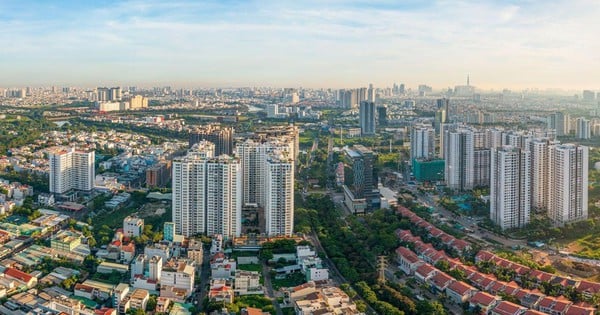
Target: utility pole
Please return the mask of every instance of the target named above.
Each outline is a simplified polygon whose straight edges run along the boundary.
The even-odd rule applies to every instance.
[[[387,257],[382,255],[377,257],[378,273],[378,281],[379,283],[384,284],[386,281],[385,276],[385,272],[387,264]]]

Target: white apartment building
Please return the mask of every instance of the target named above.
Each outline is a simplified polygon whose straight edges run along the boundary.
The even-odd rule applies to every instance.
[[[531,162],[531,200],[532,204],[531,207],[534,212],[545,212],[548,208],[548,190],[549,184],[548,180],[549,172],[549,146],[558,144],[560,142],[546,138],[534,139],[530,144]]]
[[[220,234],[226,237],[240,236],[241,232],[242,186],[242,178],[240,162],[237,158],[230,157],[227,155],[221,155],[220,157],[212,159],[206,160],[206,202],[205,206],[207,235],[213,235]]]
[[[474,188],[474,131],[464,128],[451,129],[445,130],[444,137],[445,177],[446,184],[448,188],[456,190],[468,190]]]
[[[173,161],[173,222],[175,223],[176,233],[187,237],[200,233],[204,233],[208,235],[221,234],[227,237],[232,237],[241,235],[242,179],[239,159],[224,155],[214,158],[214,144],[204,141],[193,147],[187,155]]]
[[[422,159],[430,159],[434,157],[435,153],[435,131],[432,126],[420,124],[412,127],[411,130],[411,160]]]
[[[591,134],[590,121],[582,117],[581,117],[576,120],[576,137],[579,139],[589,139],[591,138]]]
[[[566,223],[576,221],[585,220],[588,216],[588,147],[571,144],[556,144],[549,146],[548,161],[549,165],[548,180],[548,217],[558,226],[562,226]]]
[[[127,216],[123,221],[123,232],[125,236],[132,237],[136,237],[142,235],[143,231],[144,224],[144,220],[140,218],[132,216]]]
[[[88,152],[79,151],[72,148],[66,149],[59,149],[49,152],[50,179],[49,188],[51,193],[63,194],[73,189],[85,191],[89,191],[93,189],[95,176],[94,161],[95,155],[94,151]]]
[[[265,183],[266,195],[265,209],[266,223],[266,232],[268,236],[283,235],[290,236],[293,232],[294,202],[294,162],[287,152],[274,152],[267,157],[266,166],[266,179]]]
[[[279,151],[294,152],[294,141],[280,141],[275,139],[271,139],[266,142],[248,139],[236,146],[237,155],[240,159],[242,176],[242,192],[243,204],[256,204],[264,208],[265,200],[265,188],[266,162],[268,154],[273,151]]]
[[[192,293],[195,279],[195,262],[183,259],[172,260],[163,265],[160,284],[162,289],[163,286],[184,290],[187,292],[186,296]]]
[[[490,216],[490,219],[498,225],[504,230],[514,228],[522,228],[530,222],[531,191],[530,188],[530,171],[531,159],[529,151],[524,151],[514,146],[505,146],[497,149],[493,148],[491,154]]]

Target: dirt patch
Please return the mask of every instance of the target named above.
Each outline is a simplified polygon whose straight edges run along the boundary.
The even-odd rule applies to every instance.
[[[141,218],[149,217],[154,216],[160,216],[166,213],[167,209],[170,205],[166,203],[162,202],[155,202],[151,203],[147,203],[145,204],[139,209],[138,214]]]
[[[600,268],[586,263],[572,261],[567,259],[558,259],[554,261],[553,266],[558,270],[565,273],[569,274],[573,274],[579,277],[584,278],[596,277],[600,272]]]

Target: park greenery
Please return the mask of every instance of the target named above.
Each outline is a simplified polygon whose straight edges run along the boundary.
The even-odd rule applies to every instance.
[[[21,116],[18,120],[15,115],[14,117],[7,116],[0,125],[0,156],[6,154],[10,149],[20,147],[32,143],[40,137],[42,133],[56,129],[57,126],[53,123],[40,117],[35,117],[31,114],[29,117]]]
[[[314,233],[318,236],[327,256],[353,288],[374,310],[382,314],[446,314],[440,304],[436,302],[421,302],[415,303],[415,298],[410,291],[393,289],[390,285],[382,285],[374,283],[376,276],[374,264],[378,255],[387,255],[392,262],[395,250],[400,244],[395,234],[395,230],[399,228],[409,229],[411,225],[408,220],[400,218],[394,211],[383,209],[377,210],[362,217],[349,216],[345,217],[340,209],[336,207],[328,196],[313,194],[298,202],[296,213],[296,230],[305,233]]]

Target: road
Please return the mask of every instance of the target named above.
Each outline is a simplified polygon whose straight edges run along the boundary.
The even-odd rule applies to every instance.
[[[276,312],[277,315],[283,315],[283,313],[275,295],[274,292],[272,285],[271,278],[270,269],[266,263],[267,262],[263,262],[262,265],[262,272],[264,279],[264,284],[266,291],[266,297],[268,297],[272,302],[275,308]]]
[[[465,216],[458,216],[440,205],[436,199],[431,194],[418,192],[415,187],[408,187],[408,190],[412,191],[417,197],[417,202],[426,206],[433,208],[435,212],[448,219],[453,220],[464,227],[474,229],[473,233],[468,233],[469,236],[484,242],[489,243],[485,238],[490,239],[508,247],[519,246],[527,246],[526,241],[525,240],[511,239],[498,235],[497,235],[490,231],[478,229],[476,220]],[[473,228],[474,224],[476,228]]]
[[[208,250],[204,249],[203,256],[203,262],[201,267],[200,276],[201,278],[199,288],[197,286],[195,292],[192,297],[192,300],[199,310],[202,311],[204,297],[206,297],[208,293],[209,283],[211,271],[210,268],[210,256]]]

